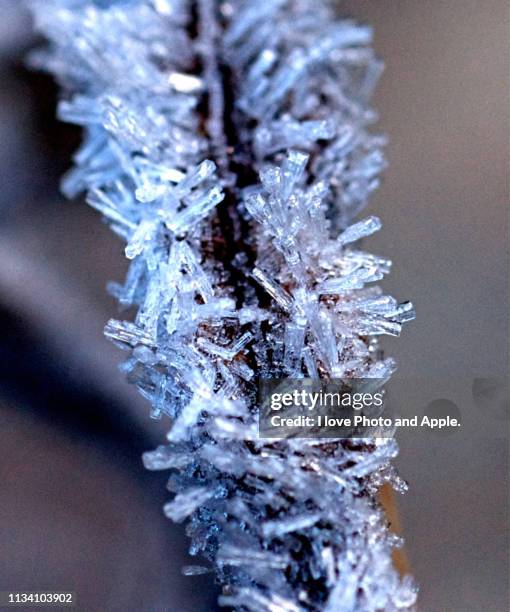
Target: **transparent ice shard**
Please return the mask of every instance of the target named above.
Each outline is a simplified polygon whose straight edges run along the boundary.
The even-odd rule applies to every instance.
[[[166,223],[169,229],[178,234],[189,230],[203,218],[209,214],[217,204],[223,200],[223,193],[220,187],[216,186],[206,192],[194,197],[190,196],[186,202],[186,206],[183,211],[177,214],[174,219],[169,219]]]
[[[223,544],[218,552],[218,560],[220,564],[236,566],[253,566],[260,565],[272,569],[285,569],[289,563],[288,557],[284,555],[278,555],[264,551],[259,552],[246,550],[242,548],[233,545]]]
[[[258,268],[254,268],[252,275],[275,301],[285,310],[289,310],[292,304],[292,299],[290,295],[267,276],[263,271]]]
[[[349,227],[339,236],[338,241],[343,245],[351,243],[368,236],[380,230],[382,226],[380,219],[374,216],[371,216]]]
[[[274,121],[268,126],[258,128],[255,134],[254,145],[258,153],[261,157],[269,155],[279,151],[285,150],[297,147],[305,149],[312,148],[318,140],[330,140],[335,134],[335,128],[334,123],[330,120],[323,120],[299,122],[294,121],[289,118],[281,121]]]
[[[281,190],[279,194],[280,198],[285,202],[287,201],[296,185],[300,180],[303,175],[309,156],[306,154],[296,151],[290,151],[282,166],[282,179]]]
[[[182,567],[182,571],[183,575],[188,576],[204,575],[211,572],[212,570],[204,566],[196,565],[187,565]]]
[[[138,225],[128,215],[118,205],[113,199],[103,192],[98,189],[94,189],[88,194],[87,202],[93,207],[113,222],[125,226],[130,229],[136,231]]]
[[[108,288],[110,293],[116,297],[122,305],[131,305],[135,303],[137,291],[141,285],[143,276],[146,269],[145,261],[141,258],[135,260],[131,266],[129,267],[125,282],[123,286],[116,283],[109,283]]]
[[[343,277],[329,279],[323,282],[318,288],[319,293],[323,294],[332,293],[341,293],[363,288],[366,283],[371,282],[375,282],[379,280],[383,277],[383,273],[375,267],[370,268],[361,268]]]
[[[126,344],[128,346],[134,347],[140,344],[150,347],[153,347],[153,339],[142,329],[135,324],[125,321],[119,321],[112,319],[106,324],[104,332],[106,337],[114,341],[122,348],[126,348]]]
[[[251,340],[253,337],[252,333],[247,332],[236,341],[232,347],[224,347],[216,345],[204,338],[198,338],[197,342],[200,347],[207,352],[218,356],[227,361],[231,361]]]
[[[284,367],[289,374],[296,373],[301,363],[303,349],[304,345],[305,327],[291,322],[286,324],[284,340]]]
[[[166,504],[163,509],[165,514],[175,522],[180,522],[191,514],[206,502],[214,495],[214,491],[203,487],[193,487],[182,493],[177,494],[173,501]]]
[[[184,453],[179,453],[174,447],[170,448],[166,446],[159,446],[156,450],[143,453],[143,459],[144,465],[147,469],[154,470],[165,470],[173,468],[182,468],[192,463],[194,459],[192,455]]]
[[[294,531],[300,531],[314,525],[319,519],[321,515],[315,514],[303,514],[305,515],[291,517],[277,521],[271,521],[263,524],[262,529],[265,537],[270,538],[278,537]]]
[[[128,259],[133,259],[142,253],[145,247],[151,243],[154,234],[156,230],[156,225],[153,220],[142,220],[134,232],[128,244],[125,249],[125,254]]]

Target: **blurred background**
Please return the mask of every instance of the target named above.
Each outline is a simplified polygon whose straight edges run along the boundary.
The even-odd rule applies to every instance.
[[[505,611],[509,609],[509,481],[508,404],[500,417],[480,411],[473,402],[472,383],[478,377],[508,377],[509,235],[509,6],[507,0],[350,0],[339,2],[339,13],[371,23],[375,29],[375,48],[387,65],[374,103],[380,114],[380,128],[390,135],[389,168],[368,212],[382,217],[383,231],[370,241],[370,249],[394,259],[394,271],[385,284],[390,293],[416,303],[418,317],[398,340],[384,340],[385,351],[397,358],[400,368],[389,390],[401,405],[412,405],[416,413],[438,399],[454,401],[462,416],[463,429],[448,436],[401,431],[399,467],[411,490],[398,501],[410,565],[421,587],[421,611]],[[117,367],[123,355],[102,337],[103,326],[118,310],[104,289],[108,280],[124,278],[123,246],[84,202],[65,202],[57,186],[81,137],[78,130],[55,121],[56,88],[49,77],[29,72],[23,65],[24,54],[34,44],[29,17],[17,0],[0,0],[0,330],[0,413],[2,421],[0,475],[0,590],[76,590],[79,610],[216,611],[216,587],[209,576],[183,578],[180,567],[187,562],[184,530],[162,517],[166,476],[143,471],[140,454],[164,439],[164,424],[149,420],[147,404],[128,386]]]

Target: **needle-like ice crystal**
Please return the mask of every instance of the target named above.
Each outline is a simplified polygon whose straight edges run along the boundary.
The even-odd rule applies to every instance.
[[[88,201],[126,242],[125,252],[131,263],[124,285],[110,285],[121,304],[137,309],[134,321],[109,321],[105,334],[128,353],[122,369],[152,405],[153,418],[170,417],[169,442],[143,457],[148,469],[170,469],[169,490],[175,494],[164,510],[175,522],[186,519],[192,554],[207,559],[223,584],[222,605],[260,612],[397,610],[414,606],[417,591],[410,577],[401,578],[392,564],[391,550],[400,540],[390,532],[376,490],[384,481],[405,489],[390,463],[398,451],[393,439],[325,440],[260,439],[257,427],[257,380],[270,377],[389,377],[396,368],[392,359],[382,359],[375,337],[380,334],[399,335],[402,324],[413,317],[412,306],[384,295],[375,283],[390,271],[390,261],[360,250],[358,241],[381,228],[377,216],[355,221],[384,168],[384,138],[369,131],[376,116],[367,104],[382,69],[371,48],[371,29],[349,20],[337,20],[327,0],[31,0],[37,28],[51,41],[48,47],[33,54],[31,63],[55,73],[65,92],[58,111],[63,120],[83,126],[84,141],[62,186],[70,198],[86,190]],[[209,571],[201,564],[184,568],[189,576]]]

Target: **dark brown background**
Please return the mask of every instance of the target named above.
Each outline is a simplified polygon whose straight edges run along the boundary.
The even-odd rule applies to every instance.
[[[390,135],[389,168],[369,212],[380,215],[385,227],[366,246],[395,260],[394,270],[386,285],[392,294],[415,301],[418,317],[401,339],[384,341],[388,352],[396,357],[401,367],[391,389],[395,397],[415,408],[438,398],[452,399],[461,410],[466,428],[448,437],[402,432],[400,469],[412,489],[399,501],[410,562],[421,587],[421,610],[458,612],[503,611],[508,609],[509,462],[507,429],[471,408],[470,384],[475,376],[508,375],[508,75],[508,3],[504,0],[354,0],[340,3],[340,10],[375,25],[375,47],[387,64],[376,99],[381,128]],[[147,408],[115,369],[122,355],[102,338],[102,326],[117,310],[104,291],[107,280],[121,278],[125,268],[121,246],[93,212],[81,203],[65,203],[57,193],[58,176],[66,167],[77,135],[52,121],[54,92],[48,79],[24,72],[19,61],[30,42],[30,26],[15,0],[0,0],[1,91],[0,98],[0,407],[2,430],[0,465],[0,589],[75,589],[81,610],[214,610],[214,587],[208,578],[181,578],[186,545],[182,530],[163,518],[160,509],[165,499],[164,476],[143,472],[139,454],[162,438],[162,428],[147,419]]]

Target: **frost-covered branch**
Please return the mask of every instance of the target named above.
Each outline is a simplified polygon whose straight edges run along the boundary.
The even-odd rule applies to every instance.
[[[75,167],[63,180],[64,193],[72,197],[86,190],[88,203],[100,211],[126,243],[126,256],[132,261],[124,284],[110,286],[122,305],[136,308],[134,321],[109,321],[105,334],[129,353],[122,369],[152,405],[152,417],[168,416],[172,421],[167,443],[143,457],[148,468],[172,470],[168,488],[176,494],[164,510],[175,522],[187,519],[192,553],[209,559],[224,587],[221,603],[241,609],[274,612],[408,609],[415,603],[416,590],[409,576],[401,579],[392,565],[391,551],[399,539],[389,531],[377,498],[378,487],[386,481],[402,491],[405,487],[390,464],[397,453],[395,440],[378,438],[358,440],[265,440],[257,434],[257,380],[284,376],[320,378],[363,377],[389,378],[395,367],[392,359],[382,359],[375,338],[381,334],[399,335],[402,324],[414,316],[410,303],[399,304],[374,285],[390,270],[390,261],[360,250],[356,242],[381,228],[376,216],[353,222],[375,186],[384,163],[381,148],[385,139],[368,131],[375,117],[367,103],[382,67],[370,48],[371,29],[349,21],[337,21],[327,2],[320,0],[118,0],[34,0],[35,25],[51,40],[50,49],[36,52],[32,62],[57,74],[66,94],[58,109],[61,119],[84,126],[84,143],[75,157]],[[204,571],[195,565],[187,573]]]

